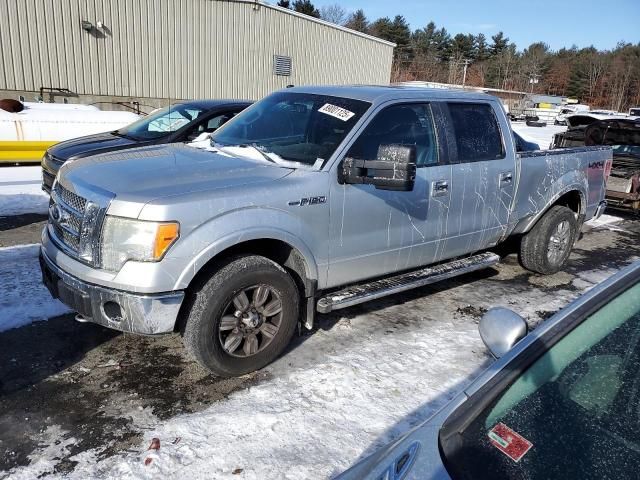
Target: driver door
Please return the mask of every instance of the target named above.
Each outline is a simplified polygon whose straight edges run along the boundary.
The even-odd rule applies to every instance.
[[[447,189],[435,192],[434,188],[451,183],[451,168],[441,161],[431,107],[428,103],[401,103],[381,109],[368,124],[347,150],[346,157],[368,160],[375,160],[380,145],[397,144],[416,146],[417,169],[414,189],[410,191],[394,191],[377,189],[372,185],[339,184],[336,168],[330,194],[330,219],[328,288],[412,268],[431,263],[439,252],[438,238],[447,233],[443,231],[451,195]]]

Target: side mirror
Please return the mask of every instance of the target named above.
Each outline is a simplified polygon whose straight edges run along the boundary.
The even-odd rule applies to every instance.
[[[380,145],[376,160],[361,160],[348,157],[344,159],[340,173],[340,183],[355,184],[373,184],[377,189],[401,191],[412,191],[414,186],[416,173],[416,150],[414,145],[391,145]]]
[[[527,335],[528,327],[526,322],[522,317],[511,310],[503,307],[495,307],[487,311],[480,320],[479,331],[482,340],[491,353],[496,359],[501,357],[505,354],[517,343]]]

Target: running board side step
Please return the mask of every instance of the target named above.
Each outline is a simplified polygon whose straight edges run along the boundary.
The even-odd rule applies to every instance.
[[[452,261],[434,266],[408,272],[363,284],[354,285],[332,293],[318,300],[316,310],[321,313],[326,313],[397,293],[420,287],[463,274],[483,269],[499,263],[500,257],[496,254],[488,252]]]

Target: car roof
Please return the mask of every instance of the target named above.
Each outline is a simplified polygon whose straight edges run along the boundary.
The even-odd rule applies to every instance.
[[[191,106],[209,109],[233,105],[243,105],[248,106],[254,102],[248,100],[234,99],[194,99],[192,100],[178,100],[173,103],[177,104]]]
[[[381,103],[388,100],[412,98],[419,99],[429,99],[433,100],[442,99],[465,99],[491,101],[497,101],[497,97],[482,93],[462,90],[463,89],[446,89],[396,85],[348,85],[338,86],[316,85],[303,86],[292,87],[280,91],[288,91],[298,93],[306,93],[341,97],[364,101],[372,103]]]

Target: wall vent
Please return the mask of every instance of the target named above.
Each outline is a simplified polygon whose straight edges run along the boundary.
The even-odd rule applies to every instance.
[[[273,55],[273,70],[275,75],[284,76],[290,76],[292,69],[292,62],[291,57],[279,55]]]

